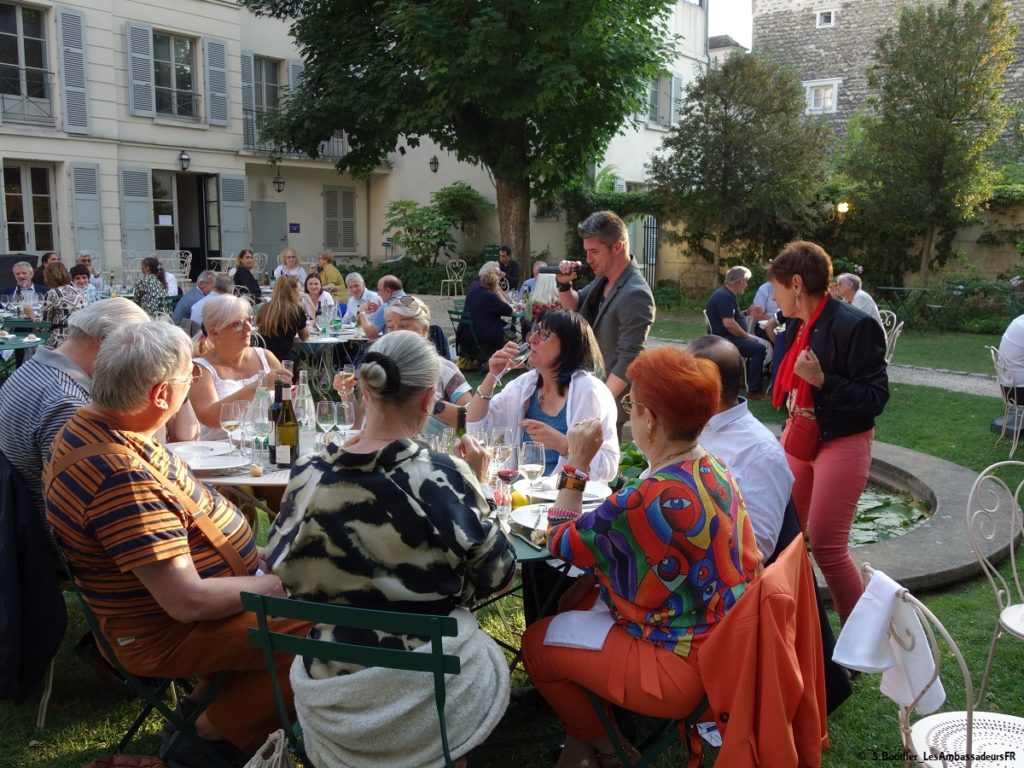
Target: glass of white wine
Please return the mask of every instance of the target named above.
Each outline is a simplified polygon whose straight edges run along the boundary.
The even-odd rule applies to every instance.
[[[543,474],[545,466],[545,446],[540,442],[526,441],[520,445],[518,460],[520,473],[530,482],[530,491],[535,490],[536,482]]]
[[[248,403],[241,401],[233,401],[222,403],[220,409],[220,425],[227,435],[228,442],[232,442],[236,439],[240,439],[240,430]]]

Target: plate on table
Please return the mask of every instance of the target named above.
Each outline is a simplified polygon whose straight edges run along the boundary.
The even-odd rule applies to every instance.
[[[219,474],[228,473],[248,467],[252,463],[249,458],[242,456],[220,455],[212,455],[187,459],[188,466],[195,473]]]
[[[513,489],[530,497],[531,501],[538,502],[554,502],[558,493],[556,489],[557,475],[553,475],[539,480],[535,489],[531,489],[531,482],[526,479],[521,479],[513,484]],[[593,505],[604,501],[611,493],[611,488],[606,484],[588,480],[582,496],[583,505]]]
[[[511,511],[510,519],[523,528],[529,531],[535,530],[539,528],[546,529],[547,525],[547,511],[551,506],[548,504],[531,504],[518,507]]]
[[[165,448],[171,451],[187,462],[197,458],[223,455],[231,452],[232,446],[226,442],[214,441],[185,441],[166,444]]]

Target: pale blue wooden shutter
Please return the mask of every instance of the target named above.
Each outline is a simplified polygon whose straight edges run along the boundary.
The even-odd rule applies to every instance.
[[[671,115],[671,126],[676,127],[679,123],[680,113],[682,106],[684,95],[684,80],[681,74],[675,73],[672,77],[672,92]]]
[[[58,10],[57,32],[58,36],[58,48],[60,56],[60,73],[63,102],[64,130],[69,133],[88,134],[90,128],[87,71],[85,41],[85,16],[79,11],[61,7]]]
[[[72,225],[76,252],[88,251],[99,256],[103,253],[100,192],[101,184],[99,165],[91,163],[71,163],[69,169],[72,204]]]
[[[220,174],[220,193],[221,253],[225,255],[238,253],[242,248],[251,247],[248,231],[248,218],[246,200],[246,176]]]
[[[122,243],[125,250],[132,250],[144,255],[148,255],[155,250],[154,219],[151,172],[148,168],[132,167],[119,168],[121,211]]]
[[[227,55],[228,47],[226,41],[214,38],[203,38],[205,85],[207,100],[207,121],[208,125],[227,126],[229,122],[229,103],[227,73]]]
[[[354,187],[324,187],[324,247],[331,251],[351,252],[356,250],[355,193]]]
[[[129,110],[132,115],[155,117],[155,97],[153,67],[153,44],[152,27],[129,20],[127,27],[128,72],[129,94]]]
[[[243,121],[243,146],[247,149],[254,149],[256,145],[256,127],[254,83],[254,55],[252,51],[243,50],[240,57],[241,67],[241,81],[242,85],[241,94]]]
[[[7,250],[6,242],[5,211],[5,196],[0,195],[0,249]],[[3,159],[0,155],[0,189],[4,189]]]
[[[301,60],[288,60],[287,65],[289,80],[289,91],[292,95],[301,84],[304,64]]]

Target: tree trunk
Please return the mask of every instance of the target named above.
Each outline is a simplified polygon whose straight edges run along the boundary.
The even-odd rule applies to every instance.
[[[521,281],[531,277],[530,250],[530,186],[528,181],[508,182],[495,175],[498,214],[501,243],[511,246],[513,257],[519,264]]]
[[[926,284],[928,276],[931,256],[937,228],[936,224],[930,224],[926,230],[924,241],[922,248],[919,272],[919,280],[922,285]]]
[[[711,289],[714,290],[718,288],[721,281],[721,275],[720,273],[722,230],[721,228],[716,228],[715,235],[715,240],[713,262],[714,270]]]

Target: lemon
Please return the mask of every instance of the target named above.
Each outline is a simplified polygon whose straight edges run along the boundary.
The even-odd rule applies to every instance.
[[[530,504],[530,497],[519,491],[513,491],[511,495],[511,504],[512,508],[516,508],[522,506]]]

